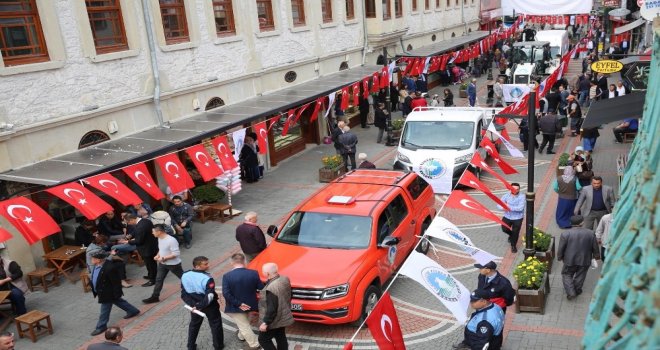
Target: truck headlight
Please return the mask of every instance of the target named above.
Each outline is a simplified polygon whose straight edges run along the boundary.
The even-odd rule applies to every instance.
[[[333,286],[335,287],[326,288],[323,292],[321,296],[321,299],[331,299],[341,297],[347,295],[349,288],[349,284],[342,284],[344,285]]]
[[[397,152],[396,158],[405,163],[412,164],[411,160],[406,156],[403,154],[399,152]]]
[[[455,158],[455,164],[460,164],[468,162],[472,159],[473,155],[473,153],[471,153]]]

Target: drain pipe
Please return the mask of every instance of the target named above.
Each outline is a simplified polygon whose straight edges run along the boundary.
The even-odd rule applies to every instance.
[[[465,18],[465,11],[464,4],[465,6],[465,1],[462,1],[461,4],[461,19],[464,26],[464,34],[466,35],[468,34],[468,30],[467,25]]]
[[[366,6],[364,1],[362,1],[362,11],[363,35],[364,44],[363,46],[363,50],[362,65],[366,65],[366,56],[368,49],[368,38],[367,25],[366,10]]]
[[[154,80],[154,86],[153,99],[156,111],[156,115],[158,120],[159,126],[164,126],[162,111],[160,103],[160,97],[161,93],[160,84],[160,79],[157,60],[155,40],[153,30],[153,21],[151,11],[150,12],[149,0],[142,0],[143,13],[146,26],[147,39],[149,47],[149,51],[151,60],[152,73]]]

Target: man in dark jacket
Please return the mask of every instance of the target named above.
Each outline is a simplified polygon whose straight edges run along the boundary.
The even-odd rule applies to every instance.
[[[338,121],[335,127],[333,128],[331,136],[334,143],[334,147],[336,150],[336,154],[341,154],[341,149],[342,147],[340,142],[339,141],[339,137],[343,132],[343,127],[345,126],[345,122],[343,121]]]
[[[181,197],[177,195],[172,198],[173,205],[169,208],[169,213],[171,217],[171,221],[176,233],[183,236],[185,249],[190,249],[192,238],[192,219],[194,218],[195,214],[194,210],[191,205],[183,201]]]
[[[258,305],[260,321],[259,330],[260,331],[258,339],[260,344],[264,350],[285,350],[289,349],[285,331],[285,327],[292,325],[294,321],[291,309],[291,286],[289,278],[285,276],[280,276],[278,272],[278,266],[274,263],[265,263],[262,267],[262,274],[267,277],[267,282],[260,292],[260,297]],[[272,342],[273,338],[276,340],[277,346],[275,347]]]
[[[238,333],[239,339],[246,341],[250,349],[258,349],[260,346],[256,335],[252,330],[248,315],[249,312],[258,310],[256,293],[264,287],[257,271],[245,268],[245,258],[243,254],[237,253],[231,256],[232,270],[224,275],[222,279],[222,292],[226,304],[225,309],[225,313],[231,317],[235,322],[239,330]]]
[[[351,166],[351,170],[356,169],[356,161],[355,157],[356,151],[356,146],[358,142],[357,136],[351,132],[349,126],[345,125],[343,129],[343,133],[338,137],[339,142],[343,148],[340,149],[344,164],[344,170],[348,172],[348,160],[350,159]]]
[[[496,304],[488,300],[489,297],[486,291],[479,289],[475,289],[470,296],[470,306],[476,310],[471,316],[464,330],[464,340],[452,346],[453,349],[461,349],[480,350],[484,349],[487,343],[489,350],[500,350],[502,345],[503,339],[504,314],[501,308]]]
[[[387,119],[389,116],[389,112],[384,109],[385,105],[382,103],[378,103],[375,109],[374,125],[379,129],[377,139],[377,143],[381,143],[384,132],[387,126]]]
[[[105,337],[106,341],[99,343],[92,344],[87,347],[87,350],[129,350],[121,345],[119,345],[123,339],[123,334],[120,328],[115,326],[108,328],[105,332]]]
[[[600,259],[600,253],[596,237],[593,230],[581,227],[583,221],[583,217],[579,215],[575,215],[570,219],[572,228],[561,232],[557,257],[559,261],[563,261],[562,276],[562,280],[567,296],[567,300],[572,300],[582,293],[582,288],[588,271],[591,264],[592,259]]]
[[[135,245],[146,266],[147,272],[147,276],[144,276],[148,281],[141,286],[145,287],[154,286],[157,273],[157,264],[154,258],[158,250],[158,239],[152,234],[153,224],[150,220],[139,218],[132,214],[127,214],[125,217],[127,224],[133,226],[132,231],[134,235],[131,239],[125,242],[127,244]],[[120,243],[124,243],[122,240]]]
[[[256,212],[247,212],[244,218],[246,220],[236,228],[236,239],[239,243],[242,250],[246,257],[248,263],[252,260],[262,251],[266,248],[266,243],[264,234],[260,227],[257,225],[258,216]]]
[[[126,312],[124,319],[132,318],[141,312],[135,307],[122,298],[123,294],[121,280],[120,272],[115,263],[111,260],[107,260],[108,253],[102,251],[98,251],[92,255],[91,260],[94,266],[90,278],[93,294],[101,305],[100,315],[95,329],[91,334],[93,337],[106,331],[112,306],[115,305]]]
[[[479,264],[474,264],[475,267],[479,269],[478,284],[477,290],[483,290],[487,299],[501,307],[504,313],[506,313],[506,308],[514,303],[515,292],[509,280],[498,272],[496,262],[491,261],[483,265]]]
[[[362,128],[370,128],[367,124],[367,118],[369,113],[370,107],[369,103],[367,98],[364,98],[360,97],[359,102],[360,123]]]
[[[215,290],[215,283],[211,275],[206,272],[209,268],[208,258],[204,256],[198,256],[193,259],[193,269],[184,273],[181,277],[181,297],[185,304],[192,308],[191,313],[191,319],[189,324],[187,350],[196,350],[197,346],[196,341],[200,328],[204,320],[203,316],[197,314],[196,311],[204,314],[208,320],[211,331],[213,344],[213,349],[218,350],[224,348],[224,338],[221,314],[219,310],[218,296]]]
[[[109,242],[119,239],[127,232],[120,218],[115,215],[114,211],[107,212],[99,218],[98,227],[99,233],[104,235],[108,237]]]
[[[539,123],[539,129],[542,134],[542,141],[538,150],[541,154],[547,143],[548,147],[547,150],[547,154],[556,154],[553,150],[555,141],[556,134],[562,130],[560,122],[557,115],[553,113],[548,113],[540,118]]]

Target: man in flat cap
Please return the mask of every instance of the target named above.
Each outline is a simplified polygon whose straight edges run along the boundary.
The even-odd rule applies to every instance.
[[[500,350],[502,345],[503,339],[504,314],[501,308],[497,305],[488,300],[489,296],[487,292],[480,289],[475,289],[470,296],[470,307],[476,310],[471,316],[464,330],[464,340],[452,346],[453,349],[460,349],[481,350],[488,344],[488,350]]]
[[[481,264],[474,264],[475,268],[479,268],[478,285],[477,289],[485,292],[489,301],[496,304],[501,307],[504,313],[506,313],[506,308],[514,303],[515,292],[509,280],[498,272],[496,262],[491,261],[483,265]]]
[[[582,288],[589,268],[591,264],[592,259],[600,259],[600,255],[599,248],[595,234],[591,229],[581,227],[584,219],[581,215],[575,215],[570,218],[572,228],[562,232],[560,236],[558,252],[557,254],[558,260],[563,262],[562,275],[562,280],[567,296],[567,300],[572,300],[582,293]]]

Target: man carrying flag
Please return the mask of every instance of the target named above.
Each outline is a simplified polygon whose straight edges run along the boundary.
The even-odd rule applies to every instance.
[[[517,183],[511,183],[511,191],[500,198],[509,208],[509,210],[504,209],[502,206],[498,205],[498,208],[505,211],[502,221],[511,227],[510,228],[506,226],[502,225],[502,231],[509,236],[508,240],[511,245],[511,250],[513,253],[517,253],[517,243],[524,215],[525,203],[525,198],[524,194],[520,193],[520,185]]]
[[[478,289],[473,291],[470,297],[470,306],[476,310],[471,316],[464,330],[464,340],[452,346],[453,349],[459,349],[482,350],[488,344],[488,350],[500,350],[502,345],[503,339],[504,314],[501,308],[497,305],[488,300],[485,290]]]

